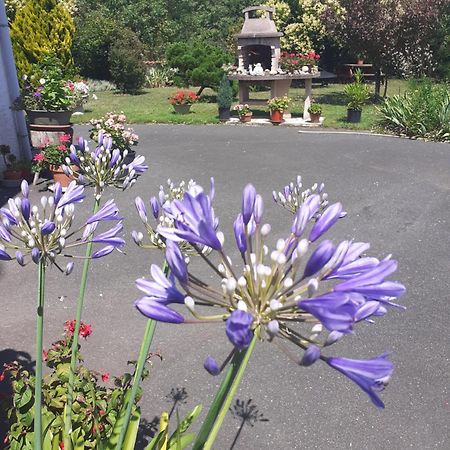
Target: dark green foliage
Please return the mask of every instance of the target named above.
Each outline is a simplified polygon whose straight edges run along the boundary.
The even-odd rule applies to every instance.
[[[439,85],[433,84],[430,79],[423,79],[418,82],[412,83],[410,90],[401,96],[397,95],[386,99],[379,109],[379,111],[382,115],[381,124],[385,129],[401,135],[417,138],[417,137],[441,141],[450,141],[450,87],[445,84]]]
[[[75,61],[80,71],[81,75],[95,79],[110,80],[111,76],[108,57],[110,47],[115,38],[121,31],[118,23],[111,17],[105,8],[102,8],[85,15],[81,15],[77,18],[76,25],[76,31],[72,50]]]
[[[225,73],[222,77],[217,93],[217,102],[219,108],[231,108],[232,103],[233,99],[233,90],[227,77]]]
[[[221,79],[224,73],[223,64],[230,62],[231,56],[220,48],[200,41],[196,41],[191,43],[178,43],[170,46],[167,52],[167,63],[172,67],[178,69],[178,71],[174,78],[175,83],[180,86],[201,86],[197,94],[198,96],[205,87],[218,88]]]
[[[140,41],[134,32],[130,30],[124,29],[112,44],[109,51],[108,59],[110,70],[112,80],[121,91],[125,93],[134,94],[138,93],[145,83],[146,67],[143,61],[145,56],[146,48]]]

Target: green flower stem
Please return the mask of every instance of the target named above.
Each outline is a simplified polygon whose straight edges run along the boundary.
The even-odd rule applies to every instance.
[[[116,446],[116,450],[121,450],[127,431],[134,403],[140,383],[147,358],[154,334],[157,322],[155,320],[149,319],[147,323],[140,349],[135,371],[132,388],[131,389],[131,394],[126,407],[125,417],[122,428],[121,428],[118,442]],[[164,274],[167,275],[169,271],[168,263],[164,260],[163,269]]]
[[[35,402],[34,431],[34,450],[42,450],[42,367],[43,345],[43,328],[44,306],[45,276],[45,261],[41,258],[38,264],[38,287],[37,306],[36,329],[36,360],[35,383]]]
[[[80,286],[76,314],[76,319],[71,351],[71,359],[69,375],[67,398],[67,404],[65,409],[66,413],[64,423],[65,421],[64,438],[64,449],[69,450],[72,448],[71,436],[70,435],[72,431],[72,414],[73,398],[75,374],[77,362],[77,357],[79,338],[79,334],[81,323],[81,318],[83,309],[85,293],[87,282],[87,277],[90,263],[90,259],[92,252],[92,242],[89,242],[86,247],[85,257],[87,258],[84,261]],[[96,198],[93,209],[93,215],[98,211],[100,204],[100,198]]]
[[[259,334],[259,329],[257,329],[251,342],[247,350],[236,352],[231,361],[230,366],[218,390],[200,430],[194,443],[193,450],[202,450],[210,449],[216,437],[229,408],[235,394],[242,378]]]

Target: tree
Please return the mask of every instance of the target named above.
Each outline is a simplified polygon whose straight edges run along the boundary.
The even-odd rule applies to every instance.
[[[222,67],[224,63],[229,63],[232,59],[230,55],[220,48],[203,42],[195,41],[191,43],[176,43],[169,47],[166,55],[168,65],[178,70],[174,80],[177,85],[184,86],[200,86],[197,95],[200,95],[204,88],[208,87],[217,89],[224,72]]]
[[[71,70],[73,66],[73,60],[71,52],[72,38],[75,29],[73,20],[67,9],[57,0],[35,0],[27,2],[23,8],[17,10],[11,26],[11,37],[17,70],[19,78],[29,73],[33,64],[36,64],[48,55],[53,55],[62,63],[66,70]]]

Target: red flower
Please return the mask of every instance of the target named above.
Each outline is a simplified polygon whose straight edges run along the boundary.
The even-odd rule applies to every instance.
[[[67,149],[65,145],[63,144],[61,144],[57,146],[57,149],[61,151],[66,151]]]
[[[4,381],[5,377],[5,375],[3,371],[1,374],[0,372],[0,382]]]
[[[64,443],[62,442],[60,442],[59,445],[60,450],[64,450]]]
[[[80,330],[80,334],[83,338],[87,338],[91,333],[92,335],[92,325],[90,324],[84,324],[82,321],[81,323]]]
[[[107,382],[109,379],[109,373],[107,372],[103,374],[101,374],[101,378],[103,382]]]
[[[62,144],[63,143],[71,142],[71,136],[68,134],[64,134],[59,136],[59,140]]]
[[[102,415],[103,415],[107,412],[105,410],[101,409],[100,411],[99,409],[99,414]]]
[[[74,320],[70,320],[65,322],[65,326],[64,328],[66,333],[70,335],[72,335],[74,334],[76,321]]]
[[[44,155],[40,153],[36,154],[33,158],[33,161],[38,161],[36,162],[43,161],[45,159]]]
[[[42,355],[44,361],[46,361],[47,360],[49,351],[47,351],[43,350]]]

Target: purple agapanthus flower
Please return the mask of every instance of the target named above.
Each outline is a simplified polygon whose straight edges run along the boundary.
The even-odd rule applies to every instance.
[[[383,354],[379,356],[368,360],[358,360],[343,358],[332,357],[324,359],[328,365],[342,373],[356,383],[361,389],[367,393],[374,404],[380,408],[384,408],[384,404],[376,393],[382,390],[388,382],[393,372],[393,363],[387,359],[388,354]]]
[[[205,245],[216,250],[221,250],[222,245],[216,233],[217,223],[209,196],[205,194],[202,188],[194,186],[191,190],[185,193],[182,200],[173,200],[169,205],[165,207],[166,214],[174,220],[174,228],[159,226],[156,230],[166,238],[176,241],[186,241],[192,244],[200,244]]]
[[[226,322],[226,333],[228,337],[233,344],[237,349],[243,349],[249,346],[252,339],[253,335],[251,328],[254,318],[250,313],[238,309],[232,312]]]
[[[143,298],[138,300],[134,302],[135,307],[145,316],[151,319],[163,322],[174,323],[176,324],[185,322],[183,316],[174,310],[164,305],[163,303],[145,298]]]

